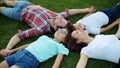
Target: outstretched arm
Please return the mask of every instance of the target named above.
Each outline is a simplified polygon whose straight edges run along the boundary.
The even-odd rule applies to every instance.
[[[86,14],[86,15],[82,18],[87,17],[94,13],[96,10],[94,7],[93,5],[92,7],[90,8],[94,10]]]
[[[29,44],[24,44],[26,45],[23,45],[17,48],[11,50],[7,49],[9,50],[2,49],[0,52],[0,54],[4,57],[5,57],[19,50],[26,48]],[[4,54],[4,52],[5,52],[5,53]]]
[[[26,47],[30,45],[28,44],[24,44],[26,45],[23,45],[17,48],[13,49],[9,51],[9,55],[19,50],[26,48]]]
[[[111,24],[106,27],[102,28],[101,27],[100,33],[107,31],[111,29],[120,22],[120,18],[119,18]]]
[[[87,55],[82,53],[80,57],[79,62],[77,64],[76,68],[85,68],[88,60],[88,56]]]
[[[79,9],[71,9],[69,10],[70,14],[70,15],[74,15],[83,13],[87,13],[95,11],[95,10],[94,6],[93,6],[89,8]]]
[[[10,49],[9,50],[13,48],[15,46],[17,46],[15,45],[21,41],[21,40],[16,33],[10,40],[7,45],[6,48],[6,49]]]
[[[19,41],[20,43],[20,39],[17,35],[16,33],[10,40],[6,48],[1,50],[0,51],[0,55],[2,55],[4,57],[8,55],[9,50],[13,48]]]
[[[39,27],[35,27],[27,30],[29,30],[21,31],[19,30],[20,37],[18,36],[18,34],[16,34],[11,38],[6,48],[6,49],[3,49],[0,51],[0,53],[2,56],[6,56],[9,50],[12,49],[14,46],[16,46],[17,43],[19,43],[21,40],[24,40],[26,38],[34,36],[41,35],[44,34],[46,32],[46,29],[45,26],[43,26],[41,27],[39,26]],[[20,38],[20,37],[22,37]]]
[[[63,54],[58,54],[56,59],[52,67],[53,68],[59,68],[61,63],[64,56]]]

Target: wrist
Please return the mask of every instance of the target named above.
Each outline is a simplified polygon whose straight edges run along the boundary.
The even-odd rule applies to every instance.
[[[7,46],[6,49],[10,50],[12,48],[9,46]]]

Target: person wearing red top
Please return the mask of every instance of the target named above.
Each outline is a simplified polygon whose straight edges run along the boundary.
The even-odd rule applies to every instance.
[[[0,0],[5,4],[9,6],[13,6],[12,8],[10,7],[0,7],[0,10],[1,14],[2,14],[7,17],[18,21],[25,22],[29,26],[32,28],[22,31],[23,30],[18,30],[18,33],[17,33],[12,37],[8,43],[8,44],[4,50],[3,48],[0,52],[0,53],[2,56],[6,56],[6,52],[10,49],[12,49],[16,44],[25,39],[29,37],[41,35],[45,34],[47,32],[51,32],[51,28],[55,30],[57,30],[59,28],[64,28],[68,22],[65,18],[69,17],[69,16],[81,13],[93,12],[96,9],[93,6],[89,8],[79,9],[74,9],[66,10],[60,13],[55,12],[45,8],[39,5],[32,4],[32,3],[28,1],[24,1],[8,0]]]

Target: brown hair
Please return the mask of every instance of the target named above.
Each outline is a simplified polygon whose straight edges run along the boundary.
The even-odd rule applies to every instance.
[[[68,21],[68,22],[65,27],[68,33],[64,41],[64,43],[68,49],[71,39],[71,35],[72,31],[76,30],[75,29],[71,21]]]
[[[66,26],[66,28],[68,32],[68,34],[65,39],[64,43],[68,49],[75,51],[80,52],[82,48],[86,46],[88,44],[82,43],[78,44],[76,43],[76,39],[71,36],[71,34],[75,29],[75,28],[71,22],[69,20]]]
[[[78,39],[76,39],[72,37],[71,40],[69,47],[69,49],[75,51],[80,52],[83,47],[87,46],[87,44],[85,43],[79,43],[78,45],[77,40]]]
[[[75,28],[72,23],[73,22],[68,21],[68,22],[65,28],[66,28],[67,32],[68,32],[68,34],[65,39],[63,44],[69,49],[75,51],[80,52],[82,48],[86,46],[86,44],[82,43],[78,44],[76,43],[76,39],[71,36],[71,34],[75,29]]]

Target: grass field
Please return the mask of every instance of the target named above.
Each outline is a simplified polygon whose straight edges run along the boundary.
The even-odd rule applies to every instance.
[[[115,4],[119,2],[119,0],[30,0],[32,3],[44,6],[44,7],[57,12],[60,12],[67,8],[69,9],[76,8],[82,8],[89,7],[94,5],[97,9],[97,11],[103,9],[107,9],[112,8]],[[29,28],[27,25],[27,24],[12,20],[2,15],[0,15],[0,49],[5,48],[10,38],[16,33],[17,33],[17,30],[22,29],[20,30],[25,30]],[[106,61],[93,59],[89,59],[88,63],[86,68],[120,68],[120,65],[119,65]],[[69,56],[66,56],[64,59],[62,65],[61,63],[61,68],[75,68],[76,65],[78,61],[79,57],[79,53],[76,53],[72,51],[71,50]],[[40,64],[38,68],[51,68],[54,62],[55,58],[54,56],[53,58],[52,58],[45,62],[41,63]],[[32,37],[30,38],[29,38],[24,41],[20,42],[17,46],[18,46],[28,43],[35,41],[38,37]],[[81,15],[77,15],[67,18],[73,22],[75,22],[84,16],[86,14],[79,14]],[[105,34],[111,34],[116,32],[117,28],[117,26],[115,27],[109,31],[104,33]],[[54,34],[48,33],[45,35],[54,36],[52,35]],[[0,56],[0,61],[2,61],[5,59],[1,57]],[[0,6],[2,6],[1,4]]]

